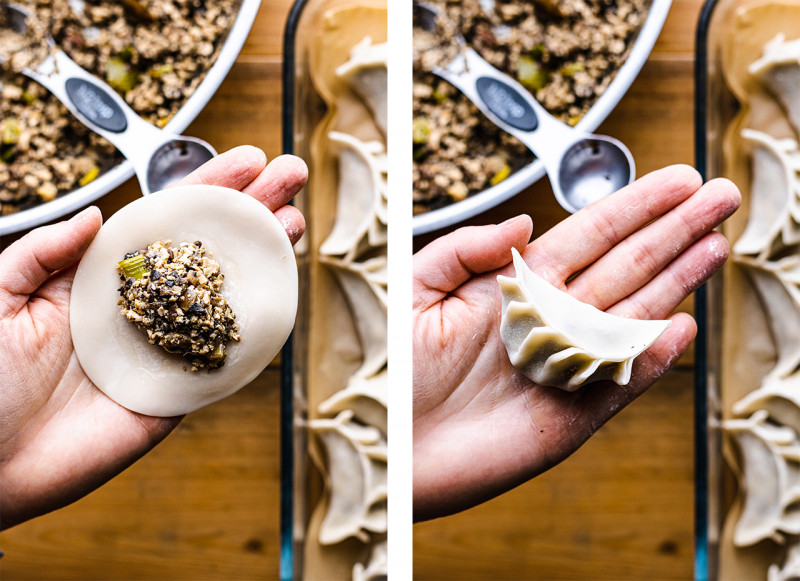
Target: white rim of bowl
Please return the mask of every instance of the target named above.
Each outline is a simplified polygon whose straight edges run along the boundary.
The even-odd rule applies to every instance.
[[[179,134],[196,118],[217,90],[227,75],[238,56],[247,38],[261,4],[261,0],[242,0],[240,7],[233,25],[229,31],[215,63],[207,72],[203,80],[193,94],[164,128]],[[106,194],[134,175],[131,163],[124,161],[110,169],[88,185],[81,187],[50,202],[0,218],[0,235],[8,234],[33,227],[53,220],[81,208]]]
[[[606,118],[628,90],[648,58],[660,34],[672,4],[672,0],[654,0],[644,24],[638,34],[630,54],[603,95],[599,98],[577,125],[579,129],[589,132],[594,131]],[[425,234],[460,222],[477,215],[509,199],[543,177],[545,173],[543,165],[537,159],[516,172],[499,184],[451,205],[412,218],[413,235]]]

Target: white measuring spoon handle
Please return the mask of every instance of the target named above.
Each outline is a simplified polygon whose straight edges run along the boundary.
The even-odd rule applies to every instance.
[[[45,87],[59,99],[83,124],[109,141],[131,162],[143,188],[147,192],[144,179],[151,154],[165,142],[170,140],[173,136],[158,129],[138,116],[112,88],[78,65],[61,50],[56,50],[35,70],[25,69],[25,74]]]
[[[522,141],[543,162],[548,172],[557,171],[563,152],[573,143],[582,137],[582,133],[561,122],[548,113],[536,100],[525,87],[484,60],[474,49],[464,48],[459,55],[444,68],[433,71],[461,90],[494,124]]]

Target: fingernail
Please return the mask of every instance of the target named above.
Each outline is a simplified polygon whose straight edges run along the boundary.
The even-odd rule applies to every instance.
[[[518,216],[511,218],[499,224],[499,226],[504,227],[516,223],[520,222],[523,220],[530,220],[530,216],[523,214]]]
[[[98,210],[96,206],[89,206],[68,220],[68,222],[77,222],[82,220],[88,215]]]

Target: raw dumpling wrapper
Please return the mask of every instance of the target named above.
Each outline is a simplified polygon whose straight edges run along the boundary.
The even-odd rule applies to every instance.
[[[582,302],[550,285],[531,271],[516,249],[512,249],[516,278],[497,276],[502,292],[502,311],[501,336],[513,365],[535,383],[573,391],[585,383],[600,380],[611,380],[621,385],[627,384],[630,378],[633,359],[650,346],[670,325],[671,321],[630,319],[611,315]]]
[[[70,308],[71,330],[77,356],[88,377],[110,398],[132,411],[155,416],[173,416],[187,413],[230,395],[254,379],[273,359],[288,337],[294,324],[297,305],[297,267],[290,241],[277,219],[264,205],[246,194],[216,186],[189,186],[173,188],[144,197],[122,208],[105,223],[80,263],[75,277]],[[200,240],[219,264],[225,279],[221,291],[235,313],[242,340],[229,343],[225,365],[218,370],[191,372],[183,359],[147,342],[146,336],[122,316],[118,305],[120,281],[116,266],[125,254],[145,247],[156,240],[179,242]]]

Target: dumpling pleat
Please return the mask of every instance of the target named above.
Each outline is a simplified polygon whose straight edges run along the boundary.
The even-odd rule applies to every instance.
[[[596,359],[594,360],[588,359],[583,370],[575,374],[569,381],[568,386],[576,388],[583,384],[587,380],[596,372],[603,362],[602,360]]]

